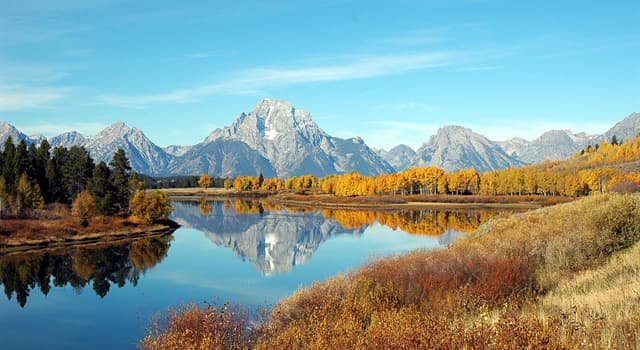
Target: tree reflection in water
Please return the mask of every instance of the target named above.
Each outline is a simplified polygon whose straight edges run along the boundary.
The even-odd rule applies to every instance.
[[[136,286],[140,278],[140,274],[155,266],[166,257],[173,235],[163,235],[139,238],[132,240],[111,244],[104,244],[35,252],[18,253],[0,257],[0,282],[4,287],[4,291],[9,301],[15,292],[17,302],[24,308],[31,291],[37,288],[46,296],[53,286],[62,287],[69,285],[79,291],[91,283],[94,292],[102,298],[108,293],[112,285],[123,287],[127,282]]]
[[[194,228],[204,233],[215,245],[229,247],[239,259],[251,261],[262,274],[269,275],[289,272],[297,265],[306,264],[323,242],[338,235],[348,235],[361,236],[368,228],[377,224],[414,235],[423,235],[437,238],[438,246],[446,247],[452,244],[456,239],[474,231],[480,224],[504,212],[512,212],[512,210],[453,209],[437,210],[429,208],[413,209],[387,209],[383,210],[359,209],[322,209],[300,206],[285,206],[266,201],[237,199],[228,199],[223,201],[176,202],[172,218],[185,227]]]
[[[232,210],[237,214],[255,214],[267,211],[277,211],[284,210],[297,213],[306,213],[321,212],[323,217],[336,222],[346,229],[362,229],[377,223],[388,227],[394,230],[401,230],[411,234],[427,235],[437,237],[450,230],[466,233],[471,233],[482,223],[502,213],[513,213],[513,209],[502,210],[490,209],[396,209],[375,210],[369,209],[320,209],[309,207],[283,206],[278,204],[254,200],[234,200],[232,205],[225,205],[225,210]]]

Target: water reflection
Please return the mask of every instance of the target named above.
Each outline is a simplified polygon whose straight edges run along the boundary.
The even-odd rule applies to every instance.
[[[237,200],[233,201],[219,201],[207,203],[181,202],[175,203],[172,218],[182,226],[196,229],[204,233],[215,245],[229,247],[241,260],[253,262],[257,269],[265,275],[288,272],[296,265],[305,264],[322,243],[333,235],[346,234],[357,235],[362,234],[364,228],[346,228],[332,220],[327,220],[317,211],[309,213],[292,209],[275,208],[265,203]]]
[[[140,278],[140,274],[155,266],[165,258],[170,247],[171,235],[164,235],[139,238],[125,242],[44,251],[19,253],[0,257],[0,282],[4,287],[4,292],[10,301],[15,293],[15,297],[20,306],[24,307],[32,290],[39,289],[44,295],[48,294],[52,287],[60,287],[71,286],[79,292],[90,284],[97,295],[102,298],[108,293],[112,285],[122,287],[129,283],[136,286]]]
[[[474,230],[483,222],[501,213],[495,210],[436,210],[432,209],[414,210],[346,210],[283,206],[268,202],[238,199],[221,201],[181,202],[175,203],[172,218],[183,226],[196,229],[204,233],[214,244],[232,249],[235,254],[244,261],[251,261],[262,274],[269,275],[291,271],[297,265],[306,263],[323,242],[335,235],[361,235],[368,228],[376,224],[417,235],[427,235],[438,238],[438,243],[445,247]]]

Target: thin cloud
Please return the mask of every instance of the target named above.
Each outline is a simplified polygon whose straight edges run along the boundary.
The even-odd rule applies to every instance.
[[[0,86],[0,111],[16,111],[28,109],[37,109],[44,108],[48,105],[54,102],[62,99],[68,95],[70,88],[43,87],[28,87],[12,85]]]
[[[15,125],[18,129],[28,134],[42,134],[46,136],[54,136],[71,131],[77,131],[86,136],[91,135],[95,135],[108,126],[107,124],[96,122],[84,122],[60,124],[47,121],[38,121],[27,125]]]
[[[259,93],[263,89],[269,87],[320,82],[346,81],[371,78],[408,72],[418,70],[431,69],[460,64],[470,59],[469,55],[458,52],[432,52],[400,55],[360,56],[341,64],[334,64],[300,67],[264,67],[245,70],[239,72],[227,80],[215,83],[156,94],[131,96],[123,95],[107,95],[99,96],[99,101],[106,104],[130,108],[145,108],[152,104],[171,103],[186,103],[195,101],[201,97],[222,93],[235,94]]]

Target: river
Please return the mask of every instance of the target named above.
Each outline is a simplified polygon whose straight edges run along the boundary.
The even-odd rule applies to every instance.
[[[322,210],[299,207],[285,207],[257,201],[229,200],[208,202],[175,202],[172,218],[182,226],[171,235],[140,238],[114,244],[97,244],[71,248],[43,250],[0,256],[0,287],[7,297],[0,297],[0,339],[4,349],[120,349],[135,348],[152,316],[167,309],[188,302],[229,302],[255,306],[272,305],[297,289],[365,264],[373,259],[418,249],[442,249],[471,232],[481,223],[502,212],[494,210],[404,210],[384,211]]]

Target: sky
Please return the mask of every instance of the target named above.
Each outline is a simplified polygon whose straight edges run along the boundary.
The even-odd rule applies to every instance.
[[[289,101],[297,108],[309,111],[317,124],[329,134],[340,137],[361,136],[369,146],[389,149],[400,142],[416,148],[444,125],[463,125],[496,141],[518,136],[530,140],[550,129],[569,129],[575,132],[602,133],[632,112],[640,112],[640,1],[401,1],[236,1],[0,0],[0,118],[28,134],[41,133],[49,137],[73,129],[90,136],[118,120],[139,128],[159,146],[199,144],[213,129],[230,125],[241,112],[250,112],[263,97]]]

